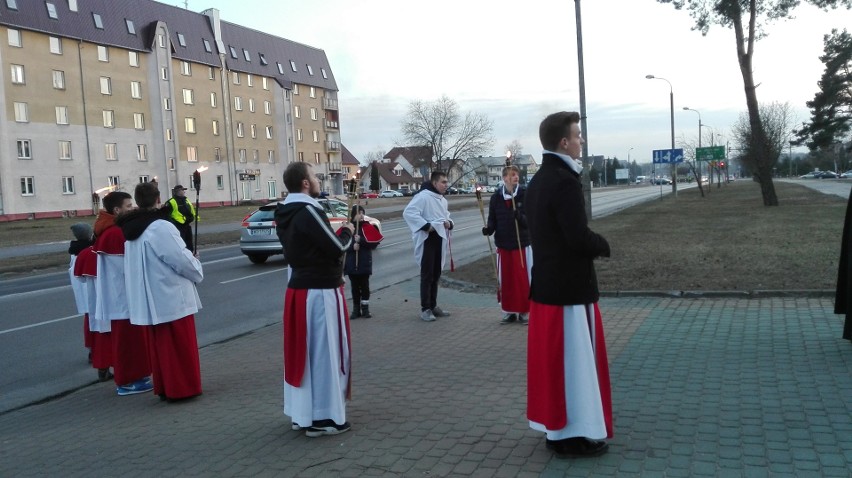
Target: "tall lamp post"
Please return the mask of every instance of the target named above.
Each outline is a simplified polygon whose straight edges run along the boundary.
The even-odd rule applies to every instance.
[[[699,111],[688,107],[683,107],[683,110],[692,111],[697,113],[699,121],[698,126],[699,124],[698,148],[702,148],[702,129],[703,123],[702,125],[701,115]],[[695,161],[699,175],[703,174],[701,164],[698,159],[698,154],[696,151]],[[696,179],[700,182],[702,178],[700,177]]]
[[[670,112],[671,134],[671,150],[675,149],[675,139],[674,116],[673,88],[671,82],[667,79],[648,74],[650,75],[646,75],[646,79],[656,79],[666,81],[670,87]],[[677,196],[677,163],[671,163],[672,191],[675,196]]]
[[[630,161],[630,152],[635,148],[631,147],[628,151],[627,160],[628,171],[632,171],[632,167]]]

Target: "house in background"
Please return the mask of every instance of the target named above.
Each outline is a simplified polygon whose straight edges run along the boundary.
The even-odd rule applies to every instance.
[[[421,176],[415,177],[404,167],[402,163],[381,161],[375,161],[366,167],[362,177],[361,183],[365,192],[371,190],[370,186],[373,168],[378,171],[380,187],[377,191],[388,190],[398,190],[407,188],[411,191],[417,191],[423,181]]]
[[[498,156],[496,157],[479,157],[468,160],[466,166],[468,172],[465,176],[465,181],[472,181],[476,184],[488,186],[497,186],[502,184],[502,171],[506,164],[506,156]],[[520,184],[525,186],[537,169],[538,165],[532,155],[526,154],[521,154],[514,157],[512,163],[520,169]]]

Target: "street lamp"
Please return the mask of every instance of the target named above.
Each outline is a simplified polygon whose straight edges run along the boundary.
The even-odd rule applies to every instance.
[[[675,139],[674,116],[673,88],[671,82],[667,79],[648,74],[650,75],[646,75],[646,79],[656,79],[666,81],[670,87],[670,113],[671,135],[671,149],[675,150]],[[677,163],[671,163],[672,191],[675,196],[677,195]]]

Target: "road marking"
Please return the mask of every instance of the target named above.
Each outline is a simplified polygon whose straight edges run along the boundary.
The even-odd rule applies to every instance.
[[[82,317],[82,314],[77,314],[75,315],[66,317],[42,322],[28,325],[5,330],[0,331],[0,335],[13,332],[27,329],[58,322],[76,318]]]
[[[202,265],[214,264],[222,262],[230,261],[234,260],[243,259],[244,256],[240,255],[241,256],[237,256],[226,258],[221,259],[202,262]],[[230,246],[228,247],[232,247],[234,246]]]
[[[226,284],[246,279],[253,278],[259,276],[268,274],[282,271],[287,269],[290,267],[284,267],[277,269],[273,270],[255,274],[242,277],[225,281],[220,282],[220,284]]]

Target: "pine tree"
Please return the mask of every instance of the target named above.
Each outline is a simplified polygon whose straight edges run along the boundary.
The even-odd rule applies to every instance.
[[[377,193],[381,188],[379,173],[377,166],[377,162],[375,161],[371,164],[370,181],[370,185],[369,189]]]

